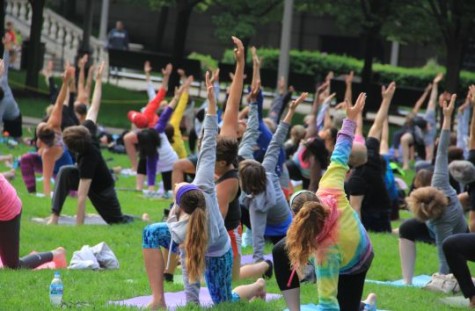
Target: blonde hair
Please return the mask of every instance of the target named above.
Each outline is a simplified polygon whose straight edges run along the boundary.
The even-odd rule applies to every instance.
[[[301,270],[306,264],[311,254],[315,252],[317,248],[315,241],[315,239],[322,229],[329,214],[329,210],[324,207],[321,202],[307,201],[296,215],[287,233],[286,242],[286,246],[291,265],[294,269]]]
[[[415,218],[421,221],[425,221],[429,220],[438,219],[442,215],[446,208],[449,202],[447,197],[439,190],[433,187],[423,187],[417,189],[413,191],[407,200],[410,209],[414,214]]]
[[[206,202],[203,193],[198,190],[193,190],[185,193],[182,197],[180,202],[180,206],[186,213],[190,215],[184,245],[186,256],[185,262],[188,273],[188,277],[191,283],[199,281],[205,269],[205,256],[208,244],[208,220],[206,210]]]

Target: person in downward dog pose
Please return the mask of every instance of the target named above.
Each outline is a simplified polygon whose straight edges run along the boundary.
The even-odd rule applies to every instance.
[[[181,183],[176,185],[174,204],[166,223],[159,223],[147,226],[143,233],[143,252],[145,265],[152,293],[152,300],[149,305],[150,309],[166,308],[163,283],[164,279],[165,261],[163,257],[161,247],[166,248],[170,251],[176,253],[180,250],[187,302],[199,303],[199,282],[203,273],[204,274],[210,295],[215,304],[226,301],[245,300],[265,295],[265,282],[262,278],[250,285],[240,286],[231,291],[232,275],[232,251],[229,236],[226,230],[217,199],[214,180],[214,170],[216,159],[216,139],[218,131],[216,108],[212,87],[208,86],[208,96],[209,100],[208,113],[205,118],[203,141],[199,156],[195,180],[191,183]]]

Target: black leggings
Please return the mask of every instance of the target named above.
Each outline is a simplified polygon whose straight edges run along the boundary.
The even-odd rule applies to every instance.
[[[12,219],[7,221],[0,221],[0,257],[2,262],[5,267],[13,269],[23,268],[28,269],[33,269],[45,263],[52,261],[53,257],[52,252],[39,253],[26,256],[19,259],[20,224],[21,218],[21,213]]]
[[[133,221],[133,217],[122,214],[121,207],[113,186],[100,191],[95,191],[91,187],[89,190],[88,196],[92,204],[103,219],[109,224],[113,224],[128,223]],[[71,190],[77,190],[80,181],[79,170],[76,166],[72,165],[62,166],[57,176],[52,201],[52,211],[55,215],[59,216],[67,196]]]
[[[358,274],[346,275],[339,275],[337,299],[341,310],[344,311],[357,311],[361,309],[361,298],[363,293],[364,283],[367,271],[367,270]],[[290,262],[285,245],[287,239],[283,239],[274,246],[272,251],[275,276],[279,287],[281,291],[288,290],[300,287],[300,281],[296,273],[289,284],[288,284],[292,271]]]
[[[169,191],[172,190],[172,171],[168,171],[166,172],[161,172],[162,179],[165,191]]]
[[[430,244],[435,244],[435,238],[431,235],[429,230],[426,224],[417,220],[413,218],[405,221],[399,228],[399,237],[415,242],[418,241]]]
[[[307,190],[309,189],[310,181],[311,180],[303,176],[297,164],[291,159],[287,160],[285,164],[288,170],[290,179],[296,181],[302,181],[302,189]]]
[[[443,243],[443,249],[448,265],[458,282],[464,297],[469,298],[475,296],[475,289],[467,263],[467,261],[475,261],[475,233],[467,233],[465,234],[455,234],[445,239]]]

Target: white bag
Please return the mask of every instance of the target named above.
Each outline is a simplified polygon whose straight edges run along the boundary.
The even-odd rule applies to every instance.
[[[113,252],[110,248],[105,242],[102,242],[92,247],[88,245],[84,245],[79,251],[75,251],[72,258],[68,269],[94,269],[92,270],[101,269],[119,269],[119,264],[118,260]]]
[[[108,269],[117,269],[119,268],[119,264],[118,260],[113,252],[110,248],[105,242],[102,242],[92,247],[92,250],[101,268]]]
[[[452,293],[454,294],[460,292],[460,288],[456,279],[453,274],[449,274],[445,275],[444,274],[434,273],[430,282],[424,286],[424,289],[430,290],[430,291],[443,293],[447,294]]]
[[[69,266],[68,269],[91,269],[95,270],[100,268],[99,262],[97,260],[94,254],[92,249],[87,245],[85,245],[80,249],[82,250],[76,251],[74,252]]]

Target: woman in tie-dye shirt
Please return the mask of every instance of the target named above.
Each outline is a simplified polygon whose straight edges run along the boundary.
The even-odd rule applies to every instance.
[[[373,252],[370,240],[356,213],[351,207],[344,191],[344,181],[348,168],[347,164],[351,150],[356,124],[355,120],[359,112],[363,109],[366,95],[362,93],[358,98],[355,106],[347,108],[347,116],[338,135],[337,142],[331,158],[331,164],[321,180],[317,194],[317,200],[305,202],[293,221],[288,232],[286,244],[291,265],[293,269],[298,271],[304,268],[309,258],[314,256],[316,260],[317,283],[319,300],[318,310],[359,310],[360,302],[366,274],[372,262]],[[299,310],[299,303],[295,304],[299,299],[296,291],[286,293],[283,289],[283,293],[290,310]],[[292,273],[287,285],[291,291],[292,279],[297,277]]]

